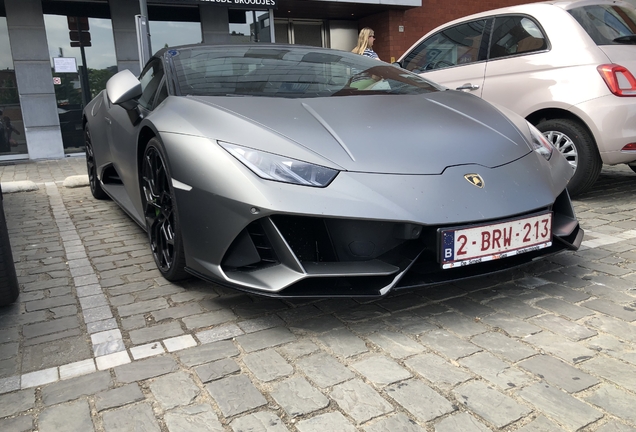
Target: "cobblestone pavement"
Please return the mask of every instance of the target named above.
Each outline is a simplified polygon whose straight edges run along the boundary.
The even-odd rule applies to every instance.
[[[27,181],[38,187],[4,195],[13,251],[22,291],[17,304],[0,310],[0,431],[81,431],[363,431],[367,432],[424,431],[636,431],[636,175],[626,167],[606,168],[594,190],[574,202],[587,236],[579,252],[565,252],[516,271],[451,285],[400,293],[376,301],[342,300],[283,301],[249,296],[194,279],[175,285],[161,278],[152,260],[144,232],[112,202],[94,200],[85,186],[83,159],[69,158],[59,161],[0,166],[3,188]]]

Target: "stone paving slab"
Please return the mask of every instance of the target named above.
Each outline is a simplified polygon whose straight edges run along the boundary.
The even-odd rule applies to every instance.
[[[0,182],[30,181],[35,186],[8,188],[3,198],[21,291],[17,304],[0,309],[0,430],[163,431],[383,432],[460,431],[532,432],[543,431],[615,432],[636,431],[636,262],[636,175],[626,167],[605,168],[593,190],[573,201],[586,235],[584,245],[578,252],[564,252],[523,269],[424,290],[394,293],[380,300],[344,299],[277,300],[255,297],[192,278],[175,285],[161,278],[154,265],[144,232],[112,202],[93,200],[86,185],[83,158],[0,167]]]

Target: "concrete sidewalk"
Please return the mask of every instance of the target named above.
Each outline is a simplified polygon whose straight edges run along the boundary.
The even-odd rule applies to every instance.
[[[9,189],[27,181],[36,186],[3,195],[21,293],[16,305],[0,309],[0,430],[5,431],[287,431],[307,432],[484,431],[636,431],[636,193],[636,175],[625,167],[606,168],[594,190],[574,201],[587,237],[580,251],[562,253],[518,271],[462,283],[394,294],[375,302],[349,299],[286,301],[254,297],[194,279],[176,285],[161,278],[147,246],[146,233],[111,201],[94,201],[85,182],[84,158],[67,158],[63,160],[0,166],[0,182]]]
[[[36,183],[55,182],[59,182],[63,181],[68,177],[80,175],[86,175],[86,164],[84,156],[71,156],[63,159],[34,162],[30,161],[0,162],[0,182],[5,183],[28,181]]]

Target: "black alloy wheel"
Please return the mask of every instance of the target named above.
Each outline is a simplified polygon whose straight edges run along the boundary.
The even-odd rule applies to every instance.
[[[85,148],[87,171],[89,179],[89,184],[91,192],[94,198],[101,200],[109,199],[109,196],[105,193],[97,176],[97,171],[91,137],[88,125],[87,123],[84,130]]]
[[[151,249],[156,265],[166,280],[174,281],[186,278],[188,274],[185,270],[185,257],[175,198],[171,183],[171,177],[166,166],[164,152],[158,139],[154,138],[147,143],[142,162],[140,183],[142,190],[142,201],[147,231]]]

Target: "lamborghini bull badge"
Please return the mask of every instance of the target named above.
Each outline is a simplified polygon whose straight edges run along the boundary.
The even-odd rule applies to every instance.
[[[470,174],[465,174],[464,177],[468,182],[477,187],[482,188],[484,187],[484,181],[480,175],[478,174],[472,173],[468,173]]]

